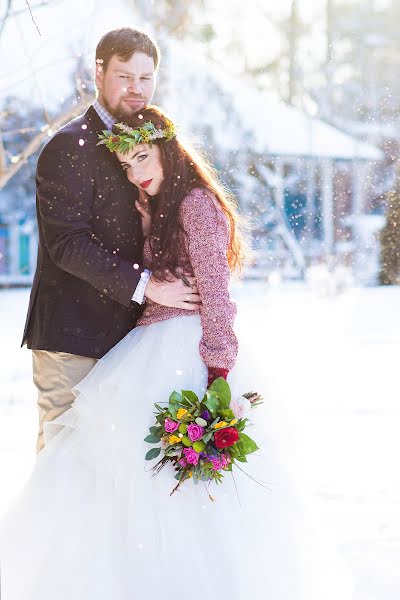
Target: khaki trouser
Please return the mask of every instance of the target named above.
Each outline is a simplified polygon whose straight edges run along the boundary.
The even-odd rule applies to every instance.
[[[78,383],[88,374],[96,363],[96,359],[76,355],[62,352],[52,352],[40,350],[33,350],[33,381],[38,390],[39,429],[36,448],[37,454],[44,446],[43,426],[44,422],[53,420],[70,408],[75,398],[71,390]]]

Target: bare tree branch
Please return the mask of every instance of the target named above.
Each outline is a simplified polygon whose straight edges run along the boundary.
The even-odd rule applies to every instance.
[[[40,36],[41,36],[41,33],[37,24],[34,19],[32,11],[28,0],[26,0],[26,3],[28,7],[32,20],[35,25]]]
[[[2,19],[0,23],[0,37],[6,22],[10,14],[11,4],[11,0],[7,0],[4,17]]]
[[[85,96],[80,99],[77,104],[71,107],[56,118],[42,131],[37,134],[27,145],[16,161],[3,170],[0,171],[0,191],[27,161],[32,154],[36,152],[41,145],[48,137],[48,130],[56,130],[85,109],[88,105],[90,101],[88,97]]]

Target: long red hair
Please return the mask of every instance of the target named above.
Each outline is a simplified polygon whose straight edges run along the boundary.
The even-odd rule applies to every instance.
[[[158,280],[166,280],[168,272],[172,274],[178,265],[178,250],[176,242],[179,226],[179,208],[182,201],[192,189],[199,187],[210,191],[217,199],[230,224],[230,236],[227,252],[227,258],[230,269],[240,273],[251,252],[245,233],[246,229],[245,219],[239,213],[235,197],[222,183],[215,168],[199,153],[183,145],[178,136],[167,142],[162,139],[152,141],[159,146],[164,178],[159,193],[150,203],[153,214],[153,223],[149,241],[155,261],[151,266],[153,273]],[[158,130],[167,127],[169,119],[160,108],[152,105],[145,108],[127,121],[127,125],[134,128],[143,126],[147,121],[151,121]]]

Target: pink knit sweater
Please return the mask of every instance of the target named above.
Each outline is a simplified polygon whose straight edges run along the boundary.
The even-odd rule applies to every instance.
[[[229,294],[230,271],[227,260],[227,250],[229,239],[229,224],[215,197],[208,191],[196,188],[187,195],[182,202],[179,215],[180,222],[186,234],[179,232],[179,266],[195,276],[202,304],[198,311],[190,311],[162,306],[147,299],[144,312],[137,324],[144,325],[179,316],[188,316],[200,313],[203,333],[199,348],[202,359],[208,367],[215,367],[231,370],[236,360],[238,345],[233,326],[236,313],[236,306]],[[144,265],[150,265],[151,250],[147,240],[144,249]]]

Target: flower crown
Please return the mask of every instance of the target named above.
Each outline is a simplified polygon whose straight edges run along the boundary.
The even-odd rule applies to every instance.
[[[97,145],[104,145],[112,152],[118,151],[124,154],[128,153],[135,145],[142,143],[147,143],[151,145],[152,141],[159,139],[163,139],[168,142],[176,136],[175,126],[171,121],[167,120],[166,126],[161,129],[157,129],[151,121],[146,122],[143,126],[135,129],[130,127],[124,123],[116,123],[115,127],[119,129],[122,133],[116,134],[108,130],[103,130],[99,136],[100,140]]]

